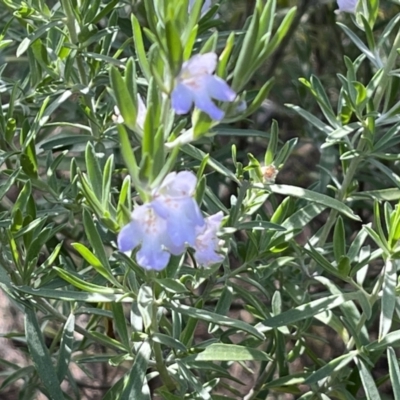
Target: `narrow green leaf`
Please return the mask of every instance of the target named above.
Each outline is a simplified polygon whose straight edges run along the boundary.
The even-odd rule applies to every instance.
[[[72,243],[72,247],[90,264],[88,265],[97,266],[101,266],[101,262],[100,261],[87,247],[80,243]]]
[[[368,48],[365,44],[349,27],[344,24],[337,22],[337,24],[346,34],[359,49],[363,54],[365,54],[372,63],[377,69],[381,67],[380,62],[380,61],[374,53],[370,50]]]
[[[0,191],[0,200],[5,196],[8,191],[13,185],[16,179],[21,171],[21,168],[20,168],[16,170],[10,175],[9,176],[5,182],[1,184]]]
[[[138,57],[139,63],[142,71],[148,82],[150,80],[152,75],[150,71],[150,67],[147,59],[146,52],[144,46],[142,34],[140,24],[138,20],[132,12],[131,19],[133,34],[135,45],[136,53]]]
[[[236,183],[240,184],[239,180],[233,172],[223,165],[214,159],[209,157],[208,161],[208,165],[216,171],[225,176],[229,178]],[[184,145],[180,150],[201,162],[207,154],[194,146],[190,145]]]
[[[258,130],[250,129],[239,129],[224,125],[219,125],[214,128],[213,127],[212,133],[216,135],[222,136],[235,137],[258,137],[267,138],[267,140],[270,136],[267,132]]]
[[[143,284],[142,285],[139,290],[137,298],[138,306],[139,311],[142,318],[144,326],[146,330],[152,325],[153,321],[156,316],[154,313],[153,301],[154,302],[152,289],[149,285]]]
[[[361,218],[357,215],[354,214],[353,210],[340,201],[331,197],[305,189],[298,187],[287,185],[275,185],[267,185],[268,189],[274,193],[301,198],[309,201],[324,205],[327,207],[332,208],[336,210],[350,218],[357,221],[361,221]]]
[[[306,373],[300,372],[302,373],[295,373],[273,380],[270,382],[266,383],[265,387],[268,388],[277,388],[295,385],[303,384],[305,380],[310,374],[311,373]]]
[[[257,43],[256,40],[259,30],[259,13],[257,8],[255,8],[254,13],[251,18],[251,20],[242,43],[241,44],[239,56],[234,68],[232,87],[234,91],[240,91],[246,83],[244,76],[246,75],[245,71],[249,70],[249,62],[253,62],[254,58],[254,43]]]
[[[305,247],[304,250],[307,254],[309,254],[312,259],[322,268],[326,271],[335,276],[342,279],[346,280],[347,276],[348,275],[343,275],[341,271],[333,266],[320,252],[319,250],[314,248],[311,244],[308,244],[309,250]]]
[[[186,346],[184,345],[178,340],[174,338],[164,334],[158,333],[154,333],[151,337],[153,341],[164,345],[167,347],[175,349],[185,353],[187,350]]]
[[[330,134],[334,131],[332,127],[326,124],[316,117],[311,113],[305,110],[298,106],[290,104],[286,104],[287,107],[293,110],[306,120],[306,121],[310,123],[318,129],[326,134]]]
[[[141,346],[137,354],[136,355],[134,363],[131,369],[127,383],[121,395],[120,400],[151,400],[150,391],[146,379],[146,373],[147,367],[151,354],[151,346],[146,340]]]
[[[103,400],[111,400],[120,399],[121,394],[125,387],[126,387],[129,377],[127,374],[120,379],[109,389],[105,395],[104,394]],[[109,358],[110,357],[107,357],[107,362]]]
[[[58,379],[61,383],[63,381],[68,369],[69,364],[71,357],[73,347],[74,339],[75,316],[71,312],[68,318],[64,325],[60,346],[56,370]]]
[[[256,221],[239,222],[237,226],[235,227],[239,230],[260,230],[264,231],[265,230],[282,231],[286,231],[286,229],[280,225],[268,221],[258,220],[254,220]]]
[[[392,347],[387,348],[387,355],[389,367],[389,372],[391,380],[392,388],[395,400],[400,400],[400,371],[399,364],[396,353]]]
[[[157,283],[169,292],[174,293],[184,293],[188,292],[188,290],[184,284],[183,284],[179,281],[169,278],[164,278],[160,279],[154,279]]]
[[[89,241],[95,253],[99,259],[103,266],[110,274],[112,276],[111,270],[109,264],[108,258],[104,248],[104,246],[95,224],[94,224],[92,216],[88,210],[84,208],[83,213],[83,220],[85,231],[87,235]]]
[[[397,276],[398,260],[391,260],[390,258],[386,260],[384,269],[383,273],[384,277],[382,292],[382,303],[380,316],[379,331],[379,341],[381,341],[390,330],[392,325],[393,315],[395,307],[396,297],[396,288]]]
[[[82,279],[77,276],[70,273],[63,269],[58,267],[53,267],[57,272],[59,276],[72,285],[84,291],[103,294],[116,294],[120,292],[116,289],[106,287],[94,284],[87,282],[83,279]]]
[[[86,166],[90,184],[96,197],[100,202],[103,196],[102,193],[102,183],[103,179],[102,174],[99,163],[97,154],[96,153],[94,147],[89,141],[86,147],[85,156]]]
[[[59,26],[63,26],[64,22],[60,20],[56,20],[43,25],[23,40],[22,41],[18,47],[16,53],[16,57],[19,57],[25,53],[27,49],[31,46],[31,44],[47,32],[54,27]]]
[[[171,69],[173,76],[175,76],[180,72],[183,55],[183,50],[182,45],[175,21],[167,21],[165,25],[165,29],[166,41],[168,49],[168,56]]]
[[[103,345],[111,349],[117,349],[121,351],[126,351],[125,347],[117,340],[107,335],[97,331],[92,331],[90,332],[91,336],[95,337],[98,342]],[[110,356],[109,359],[110,361]]]
[[[26,286],[15,286],[16,290],[30,295],[60,300],[64,301],[77,302],[97,303],[120,302],[132,302],[132,298],[127,296],[124,294],[108,293],[110,294],[93,293],[89,293],[77,291],[67,290],[60,290],[48,289],[42,288],[36,289]]]
[[[333,245],[334,255],[337,262],[344,256],[346,255],[345,229],[344,226],[343,220],[340,215],[336,222],[334,231],[333,240]]]
[[[35,311],[29,308],[25,308],[25,331],[28,348],[38,375],[46,388],[51,398],[54,399],[60,400],[64,399],[64,395],[61,389],[59,381],[48,350],[44,342],[43,336],[36,317]]]
[[[117,125],[118,134],[120,143],[120,147],[123,158],[126,165],[131,176],[133,182],[137,190],[140,190],[141,187],[139,179],[139,168],[133,151],[132,146],[129,140],[128,133],[123,125]]]
[[[348,363],[354,359],[358,352],[357,351],[353,351],[338,357],[328,363],[313,373],[305,380],[304,385],[311,385],[315,384],[319,381],[328,377],[337,372],[342,370]]]
[[[371,199],[376,200],[391,201],[395,201],[400,199],[400,189],[398,188],[390,188],[388,189],[375,190],[369,191],[365,191],[352,194],[350,199],[348,200],[365,200],[363,199],[369,200]]]
[[[228,283],[226,283],[218,300],[217,304],[215,308],[215,313],[218,314],[223,315],[227,315],[231,307],[233,296],[233,290],[232,286]],[[210,334],[218,330],[218,326],[216,325],[210,325],[209,330]]]
[[[14,372],[9,374],[3,381],[0,386],[0,390],[3,390],[14,383],[20,379],[30,379],[31,375],[34,373],[36,367],[30,366],[19,368]]]
[[[208,361],[246,361],[250,360],[259,361],[271,361],[272,359],[264,352],[257,349],[252,348],[238,345],[228,344],[216,344],[218,343],[209,345],[203,352],[193,355],[189,356],[181,360]]]
[[[199,309],[180,304],[173,302],[165,303],[165,307],[196,319],[201,320],[219,325],[224,326],[232,327],[243,331],[248,333],[258,338],[263,340],[264,336],[261,332],[249,324],[242,321],[233,319],[228,317],[219,315],[208,311],[203,309]]]
[[[117,105],[120,113],[123,118],[124,122],[130,129],[134,130],[136,125],[137,108],[136,99],[132,99],[129,91],[124,80],[121,75],[119,71],[113,66],[111,66],[110,71],[110,78],[111,86],[113,90]]]
[[[127,321],[124,313],[124,309],[121,303],[115,302],[111,304],[111,309],[113,314],[113,318],[116,330],[122,343],[126,348],[128,352],[130,347],[130,343],[129,336],[127,326]]]
[[[190,370],[185,363],[184,363],[179,360],[177,362],[179,369],[180,376],[181,374],[183,378],[189,385],[189,386],[193,388],[195,392],[198,396],[200,398],[203,400],[211,400],[211,397],[209,392],[205,390],[205,389],[200,381],[199,377],[195,376]]]
[[[184,329],[180,334],[180,338],[179,336],[181,342],[188,347],[191,346],[192,343],[194,339],[194,334],[199,320],[198,318],[194,316],[189,318]],[[200,298],[195,304],[194,310],[198,309],[202,308],[204,303],[203,299]],[[171,310],[178,316],[182,319],[182,316],[179,310]]]
[[[309,303],[304,304],[297,307],[270,318],[256,325],[257,328],[262,332],[266,332],[274,328],[276,328],[289,325],[302,320],[315,316],[315,315],[339,306],[345,302],[358,299],[359,295],[358,293],[346,293],[344,294],[333,295],[324,298],[315,300]]]
[[[360,358],[356,358],[356,362],[359,372],[362,384],[367,400],[380,400],[381,398],[378,390],[374,380],[370,372],[367,368],[364,361]]]

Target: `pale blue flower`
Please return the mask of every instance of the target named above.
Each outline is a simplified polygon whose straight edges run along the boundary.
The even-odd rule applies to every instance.
[[[338,11],[340,12],[355,13],[356,10],[357,0],[337,0],[338,6],[339,7]]]
[[[223,217],[222,211],[210,216],[205,219],[205,226],[202,228],[197,228],[197,236],[195,245],[193,247],[195,250],[195,258],[199,266],[207,267],[213,264],[223,262],[224,256],[219,253],[221,245],[221,240],[217,236]]]
[[[141,246],[136,255],[136,261],[142,267],[148,270],[153,270],[160,271],[166,267],[170,258],[170,253],[166,250],[168,242],[167,222],[155,212],[151,204],[149,203],[135,207],[131,215],[131,222],[127,225],[123,227],[118,236],[118,247],[120,251],[125,252],[130,251],[139,246]]]
[[[153,199],[152,204],[158,215],[165,219],[170,242],[168,247],[171,253],[175,255],[182,254],[185,250],[187,244],[193,246],[196,240],[196,228],[204,226],[205,223],[199,207],[193,196],[195,191],[197,180],[196,176],[191,172],[187,171],[183,171],[178,173],[173,172],[168,175],[157,189],[153,191]]]
[[[224,112],[216,106],[212,99],[231,102],[235,99],[236,94],[223,79],[213,74],[217,64],[217,56],[214,52],[213,53],[199,54],[194,56],[183,64],[182,69],[177,79],[177,83],[171,95],[172,106],[177,114],[184,114],[188,113],[194,104],[198,108],[209,115],[213,120],[221,120],[224,116]]]
[[[140,246],[139,250],[136,255],[136,261],[142,268],[159,271],[167,266],[171,254],[180,255],[185,252],[187,245],[193,246],[196,241],[197,229],[204,226],[205,222],[198,205],[193,197],[198,178],[191,172],[183,171],[181,172],[168,174],[159,187],[152,192],[152,201],[140,206],[136,206],[131,215],[131,222],[122,229],[118,236],[118,247],[120,251],[125,252],[130,251]]]

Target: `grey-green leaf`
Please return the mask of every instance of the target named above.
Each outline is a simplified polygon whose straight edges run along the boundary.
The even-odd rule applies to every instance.
[[[46,347],[42,333],[38,323],[34,309],[25,308],[25,331],[28,348],[38,374],[52,399],[60,400],[64,399],[64,395],[61,389],[60,384],[47,347]]]

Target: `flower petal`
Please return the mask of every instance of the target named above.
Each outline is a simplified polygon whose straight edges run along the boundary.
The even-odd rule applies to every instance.
[[[219,212],[207,218],[206,219],[205,229],[198,228],[198,234],[195,245],[193,247],[195,250],[195,258],[199,266],[208,266],[216,263],[223,262],[224,256],[218,253],[220,247],[219,240],[217,235],[223,216],[223,212]]]
[[[178,173],[173,172],[168,174],[163,181],[159,187],[154,193],[154,195],[160,194],[175,197],[184,197],[193,196],[197,182],[197,179],[194,173],[190,171],[182,171]]]
[[[198,205],[192,197],[184,197],[178,198],[163,196],[159,196],[153,200],[152,204],[156,213],[165,220],[167,225],[166,230],[166,237],[164,240],[164,244],[172,254],[177,255],[184,252],[187,244],[191,246],[195,244],[197,228],[204,226],[204,219]]]
[[[191,199],[185,199],[183,206],[183,209],[187,217],[191,222],[193,224],[200,227],[204,226],[205,222],[204,218],[200,210],[199,206],[194,198],[189,198]]]
[[[123,227],[119,234],[117,239],[118,245],[118,249],[122,252],[124,252],[132,250],[139,245],[143,237],[143,233],[140,224],[136,221],[132,220],[130,223]]]
[[[214,104],[209,95],[205,90],[200,90],[202,91],[196,91],[194,94],[194,98],[195,106],[201,110],[206,113],[213,119],[218,121],[223,119],[225,113]]]
[[[167,251],[163,250],[161,246],[157,246],[157,243],[152,242],[146,240],[143,244],[141,249],[137,252],[136,256],[136,260],[138,264],[142,267],[147,270],[152,270],[159,271],[164,269],[168,264],[170,258],[170,254]]]
[[[217,263],[221,263],[224,259],[225,258],[223,255],[216,253],[213,247],[209,246],[208,247],[201,251],[196,250],[195,254],[195,258],[198,265],[203,267],[207,267]]]
[[[174,89],[171,95],[172,107],[175,111],[179,115],[188,113],[192,106],[193,102],[193,94],[191,90],[186,86],[182,83],[178,83]]]
[[[337,2],[339,7],[339,11],[351,13],[355,13],[357,4],[357,0],[337,0]]]
[[[202,54],[198,54],[194,56],[184,63],[182,69],[182,73],[183,79],[187,74],[193,77],[197,75],[211,74],[215,71],[217,63],[217,54],[212,52]]]
[[[211,97],[217,100],[223,101],[227,101],[232,102],[236,98],[236,94],[229,86],[224,80],[219,77],[214,75],[206,77],[205,83],[206,89],[210,96]]]

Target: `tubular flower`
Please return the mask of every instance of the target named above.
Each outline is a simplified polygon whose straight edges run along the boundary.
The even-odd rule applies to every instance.
[[[193,104],[198,108],[209,115],[213,120],[221,120],[224,116],[224,112],[216,106],[212,99],[231,102],[235,99],[236,94],[228,85],[224,80],[217,76],[213,75],[217,64],[217,55],[214,53],[207,53],[194,56],[183,64],[182,69],[177,79],[177,83],[171,95],[172,106],[177,114],[184,114],[188,113]]]
[[[338,6],[339,7],[338,11],[340,12],[355,13],[356,10],[357,0],[337,0]]]
[[[220,249],[221,242],[217,235],[224,214],[221,211],[206,218],[204,228],[197,228],[198,235],[197,236],[195,245],[193,247],[195,250],[195,258],[199,266],[207,267],[213,264],[223,262],[224,256],[218,253]]]
[[[140,206],[136,206],[131,215],[131,222],[122,228],[118,236],[118,247],[120,251],[126,252],[141,246],[136,255],[136,260],[139,265],[148,270],[160,271],[166,267],[172,254],[179,255],[185,252],[187,245],[194,246],[196,241],[197,230],[205,225],[205,222],[198,205],[193,197],[197,181],[196,177],[192,172],[184,171],[168,174],[160,186],[152,192],[152,201]]]

